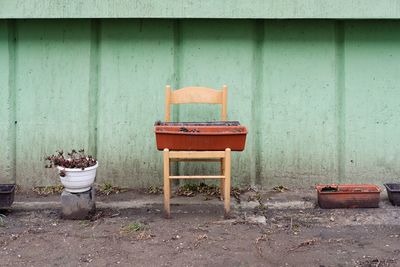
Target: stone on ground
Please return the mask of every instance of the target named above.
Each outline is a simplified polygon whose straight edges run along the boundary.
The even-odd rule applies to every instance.
[[[85,192],[79,193],[74,193],[68,192],[64,190],[61,195],[61,211],[63,219],[81,220],[86,219],[95,212],[95,192],[93,187],[91,190]]]

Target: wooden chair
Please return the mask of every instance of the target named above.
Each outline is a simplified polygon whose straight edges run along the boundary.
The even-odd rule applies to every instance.
[[[223,151],[171,151],[166,147],[163,152],[164,180],[164,210],[166,218],[170,218],[170,198],[171,190],[170,179],[220,179],[220,184],[221,196],[224,200],[224,216],[229,218],[230,206],[230,197],[231,177],[230,173],[231,165],[231,149],[227,148]],[[202,103],[215,104],[221,104],[221,121],[227,121],[227,87],[225,84],[222,90],[217,90],[209,88],[199,87],[188,87],[172,91],[170,86],[166,86],[165,113],[165,121],[170,122],[170,105],[175,104]],[[190,176],[191,175],[171,176],[170,173],[170,161],[216,161],[221,163],[221,175],[210,175],[206,176],[202,175]]]

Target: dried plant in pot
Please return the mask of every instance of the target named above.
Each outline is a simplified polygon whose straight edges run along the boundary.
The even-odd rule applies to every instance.
[[[98,163],[96,159],[89,155],[87,155],[83,149],[79,150],[80,151],[73,150],[65,155],[64,151],[57,151],[57,153],[46,157],[47,165],[44,167],[49,168],[55,167],[58,169],[61,182],[65,188],[66,191],[73,193],[78,193],[85,192],[90,190],[95,180]]]

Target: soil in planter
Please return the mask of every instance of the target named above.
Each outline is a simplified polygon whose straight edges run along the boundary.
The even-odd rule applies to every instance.
[[[324,186],[321,190],[321,192],[338,192],[338,188],[337,187],[327,186],[325,188]]]
[[[181,132],[201,132],[197,129],[190,129],[189,131],[189,129],[185,127],[182,127],[178,130]]]
[[[237,121],[223,121],[203,122],[166,122],[156,121],[154,125],[155,126],[238,126],[241,124]]]

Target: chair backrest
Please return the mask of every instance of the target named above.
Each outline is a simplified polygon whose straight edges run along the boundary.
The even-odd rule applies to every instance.
[[[183,104],[200,103],[217,104],[221,104],[221,121],[227,121],[227,87],[225,84],[221,90],[217,90],[209,88],[203,87],[187,87],[176,90],[172,90],[168,84],[166,87],[165,110],[165,121],[168,122],[170,121],[170,108],[171,104]]]

